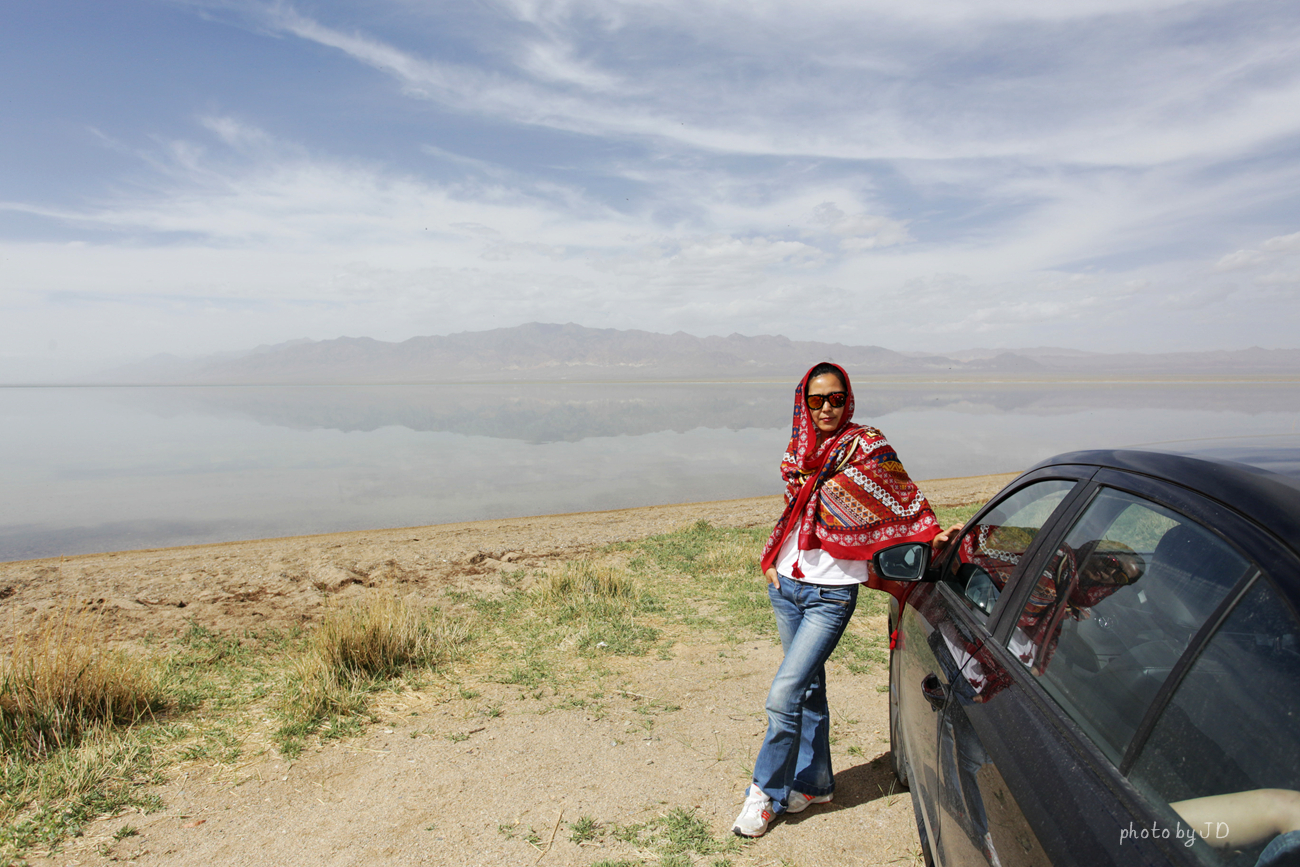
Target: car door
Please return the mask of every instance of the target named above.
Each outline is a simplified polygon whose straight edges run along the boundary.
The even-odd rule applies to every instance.
[[[902,750],[920,826],[933,846],[941,845],[942,827],[939,816],[946,772],[940,761],[942,711],[956,688],[963,689],[973,671],[973,661],[987,635],[987,626],[997,611],[1000,596],[1025,557],[1033,554],[1038,534],[1066,510],[1064,504],[1081,485],[1080,478],[1092,473],[1092,468],[1055,468],[1027,476],[981,511],[963,532],[940,568],[941,582],[917,585],[908,604],[901,606],[891,670],[891,699],[897,709],[897,730],[905,733],[894,746]]]
[[[1127,778],[1161,813],[1161,834],[1171,830],[1175,839],[1209,865],[1255,865],[1275,867],[1300,863],[1300,622],[1293,604],[1266,573],[1257,574],[1180,679],[1167,704],[1132,754]]]
[[[1237,540],[1254,540],[1246,549],[1259,551],[1276,547],[1253,526],[1210,501],[1169,485],[1105,470],[1084,491],[1080,506],[1049,546],[1043,544],[1009,595],[991,634],[976,650],[967,689],[955,686],[940,723],[941,746],[952,758],[940,760],[940,809],[937,853],[945,867],[953,865],[1195,863],[1210,844],[1190,836],[1183,816],[1238,815],[1241,804],[1214,801],[1199,811],[1186,805],[1201,796],[1252,792],[1282,785],[1300,786],[1294,773],[1217,774],[1221,755],[1234,751],[1260,770],[1260,737],[1246,737],[1252,714],[1239,711],[1226,726],[1210,711],[1214,695],[1231,696],[1238,707],[1248,702],[1251,684],[1264,691],[1274,679],[1290,692],[1275,704],[1270,734],[1287,745],[1288,767],[1300,768],[1294,749],[1300,696],[1300,657],[1288,655],[1299,631],[1289,620],[1260,624],[1269,601],[1254,601],[1216,649],[1206,638],[1253,586],[1266,579]],[[1253,658],[1244,650],[1261,641],[1275,651],[1276,671],[1243,688],[1242,679]],[[1170,695],[1183,697],[1183,707],[1169,704]]]

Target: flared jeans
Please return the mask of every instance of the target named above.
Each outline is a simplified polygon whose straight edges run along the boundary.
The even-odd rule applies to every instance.
[[[775,814],[785,811],[792,790],[814,797],[832,794],[834,787],[829,740],[830,724],[825,681],[825,662],[834,650],[855,609],[859,584],[827,586],[804,583],[781,575],[779,589],[769,583],[768,589],[785,655],[772,683],[766,702],[768,729],[754,767],[754,783],[773,800]]]

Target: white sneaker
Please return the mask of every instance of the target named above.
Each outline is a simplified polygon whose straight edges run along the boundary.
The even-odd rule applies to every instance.
[[[739,836],[752,837],[762,836],[766,831],[773,817],[771,799],[760,789],[755,785],[751,784],[748,789],[748,793],[743,808],[732,829],[733,833]]]
[[[1002,867],[1000,860],[994,847],[990,833],[985,833],[983,840],[983,845],[984,853],[989,860],[990,867]]]
[[[791,791],[788,805],[785,812],[793,814],[803,812],[809,805],[827,803],[832,801],[833,795],[810,796],[796,791]]]

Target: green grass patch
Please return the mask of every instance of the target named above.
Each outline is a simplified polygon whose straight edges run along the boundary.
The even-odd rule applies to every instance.
[[[675,807],[665,814],[646,823],[612,827],[610,835],[639,849],[651,851],[661,859],[660,863],[665,863],[672,859],[686,859],[682,863],[691,864],[691,855],[704,856],[740,852],[740,841],[730,834],[721,839],[714,836],[707,823],[692,810],[681,807]]]
[[[569,838],[571,842],[578,844],[596,840],[600,835],[602,826],[591,816],[584,815],[574,822],[569,823]]]
[[[957,506],[936,508],[935,513],[940,525],[945,528],[955,523],[964,523],[972,517],[984,506],[983,502]]]
[[[719,528],[700,520],[690,528],[621,546],[634,554],[629,560],[628,569],[665,588],[667,611],[673,622],[690,630],[709,630],[728,640],[738,641],[755,636],[775,637],[776,631],[766,590],[766,583],[758,567],[758,558],[769,531],[764,528]]]
[[[853,674],[862,674],[881,669],[888,661],[888,643],[887,636],[883,634],[866,634],[846,629],[830,659],[843,663]],[[881,596],[885,594],[868,594]]]
[[[377,597],[364,604],[330,612],[309,640],[305,652],[295,660],[286,677],[278,710],[285,722],[275,734],[281,750],[293,756],[301,751],[303,738],[324,728],[323,737],[340,737],[359,732],[361,719],[367,716],[371,694],[394,685],[399,677],[416,668],[435,668],[455,658],[469,638],[463,623],[437,613],[431,617],[417,613],[398,598]]]

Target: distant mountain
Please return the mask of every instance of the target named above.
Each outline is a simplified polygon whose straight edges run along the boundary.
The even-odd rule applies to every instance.
[[[1300,372],[1300,349],[1271,350],[1253,347],[1248,349],[1231,351],[1223,350],[1153,354],[1127,353],[1051,358],[1042,355],[1036,359],[1046,367],[1094,375],[1109,374],[1113,375],[1128,374],[1219,376],[1252,375],[1294,375]]]
[[[171,354],[160,354],[132,363],[112,368],[90,377],[80,378],[87,381],[129,384],[194,383],[209,384],[218,380],[211,380],[211,373],[225,366],[259,355],[281,353],[292,348],[315,343],[309,339],[301,338],[274,345],[260,345],[250,350],[224,352],[196,358],[184,358]],[[238,384],[244,380],[231,379],[229,384]]]
[[[1249,350],[1188,353],[1111,355],[1045,348],[1020,351],[974,350],[959,358],[900,353],[879,347],[795,341],[772,335],[700,338],[680,332],[669,335],[636,330],[593,329],[581,326],[532,323],[510,328],[413,338],[396,344],[362,337],[319,341],[301,340],[234,354],[186,360],[164,355],[103,373],[89,381],[126,384],[334,384],[514,381],[560,381],[792,379],[819,360],[835,360],[857,377],[1026,378],[1139,376],[1300,375],[1300,350]]]
[[[703,380],[797,376],[815,361],[830,358],[855,371],[898,375],[941,371],[961,364],[946,358],[910,358],[880,347],[791,341],[781,336],[694,337],[680,332],[670,335],[635,330],[593,329],[572,324],[560,325],[534,323],[515,327],[442,336],[418,337],[395,344],[367,338],[342,338],[263,347],[242,356],[185,360],[163,355],[103,373],[97,380],[125,383],[345,383],[534,380]]]
[[[1042,357],[1083,357],[1097,355],[1102,353],[1056,347],[1024,347],[1015,349],[1005,348],[975,348],[956,351],[947,353],[947,357],[961,361],[970,361],[994,358],[999,355],[1012,354],[1033,359],[1038,359]],[[926,355],[924,353],[903,353],[910,357]]]

